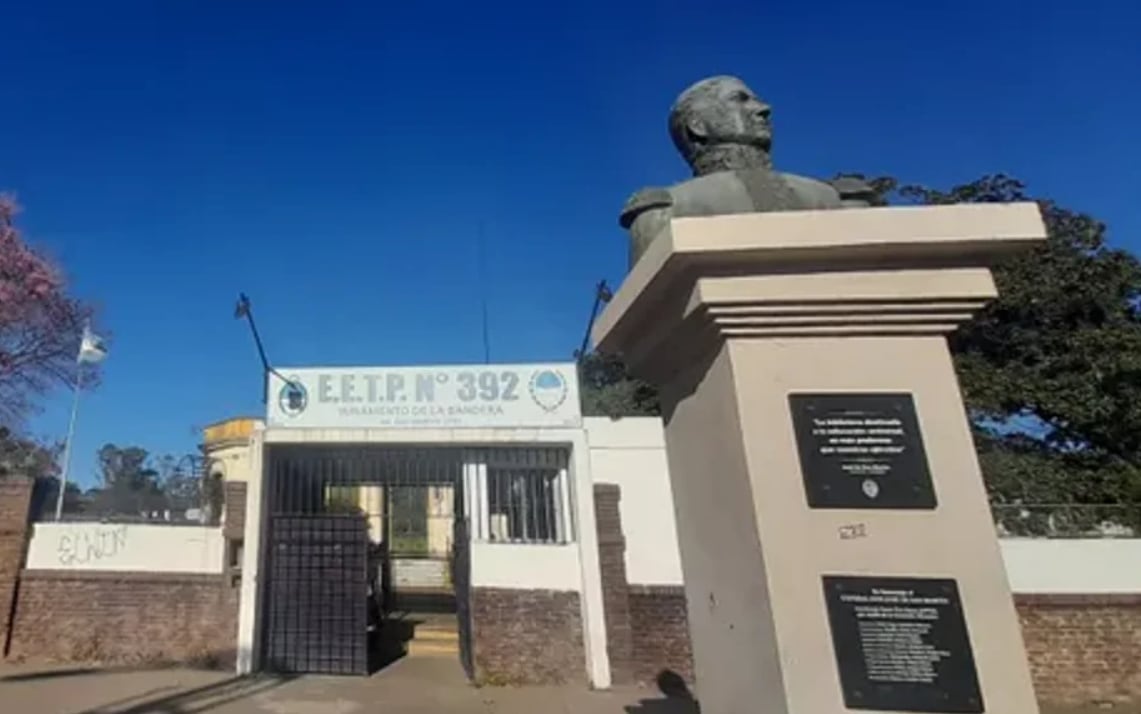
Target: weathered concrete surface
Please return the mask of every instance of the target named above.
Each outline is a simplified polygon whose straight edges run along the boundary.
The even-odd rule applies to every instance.
[[[696,714],[694,703],[681,699],[668,699],[655,689],[624,687],[605,692],[590,692],[580,685],[552,687],[476,688],[466,683],[457,662],[451,657],[416,656],[401,660],[371,678],[327,677],[308,676],[294,679],[256,678],[237,679],[226,673],[173,669],[155,670],[101,669],[0,666],[0,709],[6,714],[188,714],[199,711],[214,714],[361,714],[382,711],[386,714],[423,714],[445,712],[464,714],[556,714],[586,712],[593,714]],[[1043,707],[1042,714],[1141,714],[1141,706],[1120,706],[1112,708],[1060,709]]]

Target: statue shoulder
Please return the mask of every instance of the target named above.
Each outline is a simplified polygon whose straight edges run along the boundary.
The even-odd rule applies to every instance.
[[[846,207],[862,207],[871,206],[876,196],[876,191],[869,183],[862,179],[850,176],[839,176],[829,182],[839,195],[842,203]]]
[[[792,191],[798,200],[799,208],[811,210],[836,208],[840,205],[841,199],[838,193],[832,185],[820,180],[794,174],[782,173],[780,175],[784,182]]]
[[[647,211],[673,207],[673,196],[667,188],[645,188],[635,193],[627,200],[620,213],[619,222],[622,228],[629,229],[638,217]]]
[[[648,188],[639,191],[629,198],[621,211],[619,222],[621,226],[629,231],[629,255],[631,268],[645,251],[656,236],[668,227],[674,203],[673,196],[669,189],[661,188]]]
[[[806,203],[808,208],[819,209],[858,207],[871,206],[876,194],[875,190],[864,180],[848,176],[842,176],[826,181],[790,174],[780,174],[787,184]]]

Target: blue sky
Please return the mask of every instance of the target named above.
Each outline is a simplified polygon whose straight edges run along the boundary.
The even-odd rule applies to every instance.
[[[262,413],[259,366],[248,332],[231,314],[237,292],[249,293],[272,360],[279,364],[420,364],[482,361],[479,296],[488,298],[493,361],[566,360],[581,338],[594,284],[600,277],[618,285],[625,269],[625,241],[615,216],[629,192],[686,177],[664,127],[670,102],[688,83],[712,73],[737,73],[774,106],[777,167],[819,177],[845,169],[944,186],[1000,170],[1029,181],[1032,190],[1106,219],[1117,244],[1133,248],[1141,237],[1136,192],[1141,189],[1140,9],[1120,2],[987,2],[637,3],[266,3],[112,2],[23,3],[3,9],[0,187],[19,194],[27,237],[63,263],[77,293],[96,303],[113,341],[101,388],[82,403],[73,473],[89,484],[97,447],[106,441],[181,454],[197,443],[195,428],[229,415]],[[59,438],[65,430],[69,395],[61,391],[30,424],[37,435]],[[484,226],[487,274],[479,276],[476,237]]]

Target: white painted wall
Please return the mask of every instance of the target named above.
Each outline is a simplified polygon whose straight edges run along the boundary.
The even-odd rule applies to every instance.
[[[171,573],[222,573],[224,561],[224,540],[220,527],[170,525],[81,523],[36,523],[33,527],[27,558],[27,568],[34,569],[166,572]]]
[[[473,586],[515,589],[542,589],[579,592],[582,586],[577,544],[558,545],[491,543],[472,542],[471,547],[471,580]]]
[[[225,481],[232,482],[246,482],[251,478],[252,456],[249,443],[230,443],[212,449],[208,452],[211,459],[210,466],[210,471],[220,473]]]
[[[1110,593],[1141,593],[1141,539],[1104,538],[1100,539],[1001,539],[1000,544],[1011,588],[1015,593],[1064,593],[1087,594]]]
[[[260,666],[261,653],[256,644],[261,638],[261,623],[258,618],[260,573],[264,557],[261,546],[261,541],[265,528],[262,517],[265,494],[263,490],[265,430],[256,430],[250,439],[250,476],[247,486],[242,572],[239,606],[238,639],[236,670],[238,674],[249,674]]]
[[[635,584],[681,584],[682,574],[662,424],[658,418],[626,418],[615,420],[604,418],[586,418],[585,423],[594,483],[617,484],[621,489],[620,511],[626,542],[626,566],[628,582]]]
[[[626,418],[618,420],[587,418],[585,423],[590,449],[593,478],[596,483],[613,483],[622,487],[620,506],[626,542],[627,581],[634,584],[681,585],[683,581],[661,421],[655,418]],[[1000,546],[1012,591],[1016,593],[1141,593],[1141,539],[1000,539]]]

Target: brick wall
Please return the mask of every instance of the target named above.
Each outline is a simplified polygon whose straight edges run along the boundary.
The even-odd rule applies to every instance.
[[[1100,702],[1141,702],[1141,607],[1141,595],[1023,595],[1015,597],[1037,696],[1041,702],[1064,705]],[[684,590],[681,586],[634,586],[629,591],[629,609],[632,634],[633,674],[638,682],[652,682],[661,671],[672,670],[692,684],[692,664]]]
[[[1015,599],[1037,694],[1041,701],[1062,704],[1119,701],[1141,701],[1141,594],[1121,595],[1016,595]]]
[[[33,488],[33,480],[17,476],[0,477],[0,657],[4,654],[10,627],[10,622],[18,586],[18,576],[24,562],[28,533],[28,516]]]
[[[633,676],[638,682],[651,683],[664,671],[674,672],[688,682],[693,684],[693,667],[684,588],[680,586],[658,586],[634,585],[629,588],[628,601],[632,634]]]
[[[1015,595],[1016,602],[1038,699],[1043,702],[1060,705],[1108,702],[1141,702],[1141,594],[1122,595]],[[612,680],[617,684],[633,681],[651,684],[664,672],[672,672],[693,684],[693,669],[685,595],[683,586],[626,585],[625,548],[619,504],[621,495],[618,485],[595,484],[594,493],[601,578]]]
[[[613,683],[654,683],[662,672],[673,672],[689,682],[693,680],[685,596],[682,586],[632,586],[628,584],[625,563],[625,544],[620,509],[621,489],[616,484],[597,484],[593,487],[599,552],[600,573],[607,637],[607,649]]]
[[[495,588],[471,588],[471,613],[475,676],[476,683],[489,685],[581,683],[586,679],[579,597],[575,592],[543,590],[522,590]]]
[[[224,536],[231,540],[240,540],[244,538],[247,490],[247,484],[243,482],[224,482]]]
[[[594,499],[598,542],[601,586],[603,598],[608,657],[611,670],[611,679],[614,684],[626,684],[635,680],[632,667],[632,639],[628,589],[625,562],[625,539],[623,533],[619,505],[621,493],[619,485],[597,483],[594,487]]]
[[[17,659],[56,661],[143,662],[180,662],[227,667],[233,665],[236,641],[239,587],[232,587],[223,576],[97,571],[43,571],[23,571],[8,656]]]

